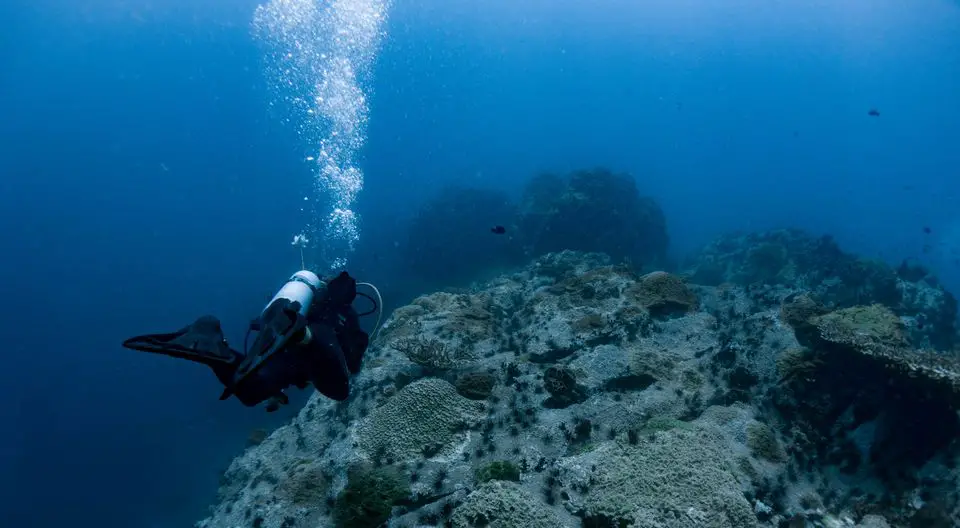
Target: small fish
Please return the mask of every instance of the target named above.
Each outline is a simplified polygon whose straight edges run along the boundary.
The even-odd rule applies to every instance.
[[[506,233],[506,229],[505,227],[500,225],[496,225],[490,229],[491,232],[498,235],[501,235]]]
[[[880,115],[879,111],[876,109],[874,108],[869,110],[868,115],[871,116],[875,117],[879,117]]]
[[[930,227],[926,226],[923,227],[923,232],[926,234],[931,234],[932,231]]]

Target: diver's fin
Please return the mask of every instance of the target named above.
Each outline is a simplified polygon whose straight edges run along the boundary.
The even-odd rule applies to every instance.
[[[121,343],[126,348],[190,360],[208,365],[234,364],[240,358],[239,354],[230,349],[225,339],[218,319],[212,316],[203,316],[190,325],[172,333],[150,334],[132,337]]]

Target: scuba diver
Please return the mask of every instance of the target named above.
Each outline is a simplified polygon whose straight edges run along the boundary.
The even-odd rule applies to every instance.
[[[349,377],[359,372],[370,338],[360,327],[358,318],[382,310],[382,299],[373,284],[361,283],[372,288],[378,300],[360,292],[375,306],[369,311],[359,315],[352,305],[358,294],[356,280],[345,271],[326,283],[311,271],[301,270],[291,277],[250,325],[242,353],[231,348],[224,337],[218,318],[207,315],[176,332],[132,337],[122,342],[125,348],[182,358],[209,366],[224,387],[220,400],[235,396],[246,406],[255,406],[265,401],[269,413],[290,402],[284,390],[291,385],[303,389],[310,383],[325,396],[343,402],[349,395]],[[259,332],[251,348],[246,347],[250,332]],[[380,323],[378,316],[375,333]]]

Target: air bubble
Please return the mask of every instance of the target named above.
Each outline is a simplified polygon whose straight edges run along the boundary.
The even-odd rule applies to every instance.
[[[254,34],[267,46],[268,72],[276,100],[287,102],[298,128],[299,139],[318,154],[306,159],[316,162],[314,173],[315,204],[326,209],[318,209],[304,230],[316,244],[321,265],[331,270],[344,266],[359,237],[359,220],[352,207],[363,186],[363,174],[356,165],[359,152],[366,140],[366,125],[369,115],[368,103],[371,68],[384,35],[384,27],[389,0],[272,0],[257,8],[253,24]]]

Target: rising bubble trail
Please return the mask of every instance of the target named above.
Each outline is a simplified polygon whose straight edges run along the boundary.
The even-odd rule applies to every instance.
[[[304,197],[313,216],[304,230],[294,238],[294,244],[318,249],[321,266],[330,271],[343,268],[359,237],[359,220],[354,210],[355,201],[363,186],[363,174],[357,166],[357,156],[366,139],[372,67],[384,35],[389,0],[272,0],[256,8],[253,24],[254,34],[267,48],[267,71],[275,100],[272,104],[296,128],[303,144],[309,149],[306,158],[314,167],[314,196]]]

